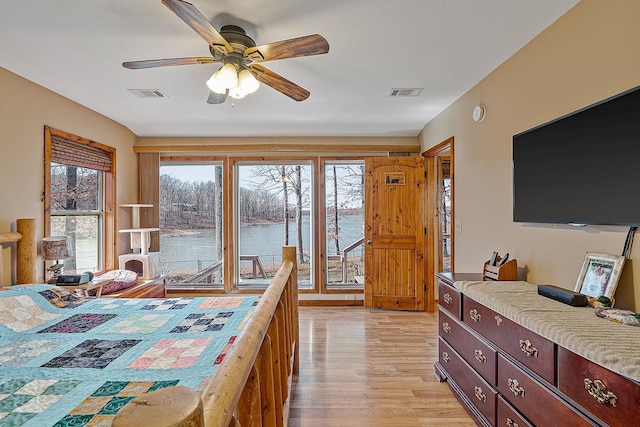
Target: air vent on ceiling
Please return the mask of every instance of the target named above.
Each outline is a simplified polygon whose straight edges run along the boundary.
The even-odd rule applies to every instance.
[[[412,97],[419,96],[425,88],[392,88],[388,96],[393,97]]]
[[[136,96],[136,97],[141,98],[166,98],[167,96],[159,90],[157,89],[129,89],[127,90]]]

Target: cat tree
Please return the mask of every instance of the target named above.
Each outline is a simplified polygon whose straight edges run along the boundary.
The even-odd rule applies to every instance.
[[[150,232],[159,231],[159,228],[140,228],[140,209],[153,207],[153,204],[124,204],[119,207],[132,209],[132,228],[119,230],[120,233],[130,233],[130,245],[133,252],[119,256],[119,269],[124,270],[128,270],[136,272],[141,279],[152,279],[161,275],[160,264],[160,252],[149,252],[150,240]]]

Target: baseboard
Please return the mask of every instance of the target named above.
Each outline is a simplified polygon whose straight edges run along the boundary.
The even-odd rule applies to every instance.
[[[300,306],[357,306],[363,306],[365,301],[361,300],[304,300],[300,299],[298,302]]]

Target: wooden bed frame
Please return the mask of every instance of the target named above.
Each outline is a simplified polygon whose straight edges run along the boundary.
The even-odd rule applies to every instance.
[[[283,263],[261,298],[253,314],[237,338],[220,366],[201,391],[181,386],[165,388],[135,398],[118,412],[112,425],[116,427],[130,426],[169,427],[204,426],[208,427],[247,426],[286,426],[288,422],[293,376],[299,371],[299,358],[298,300],[296,250],[295,246],[282,246]],[[33,233],[0,233],[0,244],[3,248],[18,241],[23,247],[36,248]],[[31,271],[35,270],[36,257],[21,257],[16,248],[16,268]],[[2,253],[0,253],[0,277],[2,272]],[[0,280],[0,284],[6,287],[10,284]]]

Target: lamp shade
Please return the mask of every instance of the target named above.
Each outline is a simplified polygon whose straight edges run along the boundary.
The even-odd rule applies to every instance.
[[[71,240],[69,236],[53,236],[49,237],[46,237],[42,239],[41,253],[44,260],[60,260],[68,258],[72,256]]]
[[[215,93],[221,94],[225,94],[227,89],[228,88],[224,87],[218,80],[215,72],[206,83],[210,90]]]
[[[231,63],[227,63],[218,70],[216,74],[216,78],[220,84],[224,87],[228,89],[234,88],[238,83],[238,74],[235,66]]]
[[[238,80],[238,85],[245,94],[249,94],[253,93],[258,89],[260,85],[258,81],[249,70],[245,68],[239,74]]]

